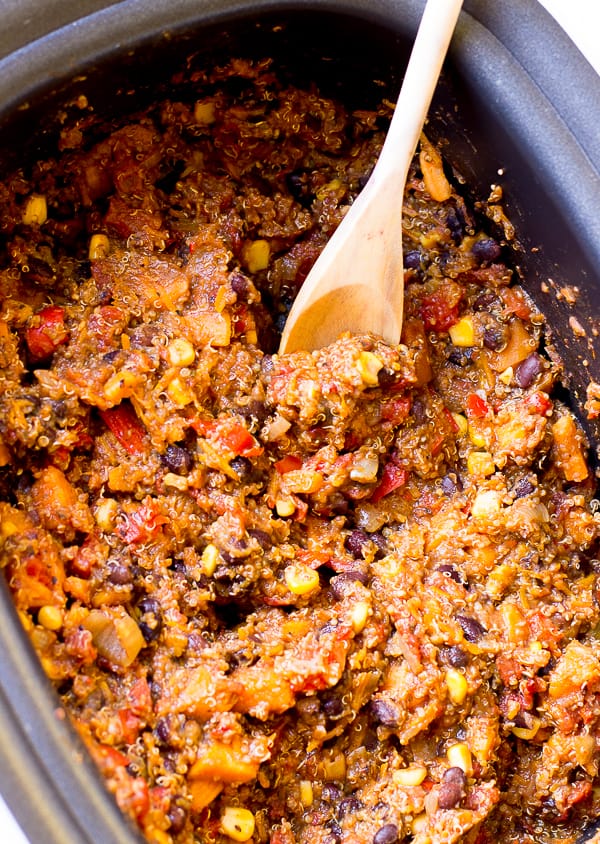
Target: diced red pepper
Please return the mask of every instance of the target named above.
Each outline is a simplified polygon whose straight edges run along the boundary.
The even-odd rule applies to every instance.
[[[466,412],[468,417],[477,418],[484,418],[490,413],[490,408],[485,399],[484,399],[476,393],[472,393],[468,395],[466,403]]]
[[[138,455],[147,448],[146,432],[135,413],[134,408],[128,403],[124,402],[115,407],[100,411],[100,416],[125,450],[131,455]]]
[[[531,320],[532,310],[531,306],[527,300],[524,292],[522,288],[516,286],[514,287],[503,287],[500,291],[500,295],[507,309],[521,319],[527,321]]]
[[[151,540],[168,520],[162,514],[156,501],[148,496],[140,507],[128,514],[117,530],[124,543],[142,543]]]
[[[444,415],[447,421],[450,426],[450,428],[454,434],[458,433],[459,429],[458,423],[456,421],[454,417],[448,408],[444,407],[443,409]]]
[[[380,481],[378,485],[372,493],[370,500],[375,503],[396,489],[405,485],[408,479],[409,475],[408,471],[400,467],[392,460],[384,466]]]
[[[448,294],[443,286],[421,299],[420,315],[426,331],[433,331],[440,332],[445,331],[458,321],[458,317],[460,300],[455,302],[453,300],[454,297],[448,295]]]
[[[525,402],[528,409],[540,415],[545,415],[552,406],[552,401],[546,393],[538,390],[526,397]]]
[[[263,451],[247,428],[242,424],[230,419],[206,419],[198,418],[191,423],[194,430],[200,435],[210,440],[216,445],[232,453],[236,456],[253,457],[260,455]]]
[[[68,342],[69,332],[65,324],[65,309],[58,306],[47,306],[38,313],[36,319],[40,323],[28,328],[25,333],[25,340],[32,358],[37,361],[43,360],[51,356],[59,346]]]
[[[275,467],[279,474],[284,474],[290,471],[300,469],[302,466],[302,459],[296,455],[290,454],[275,462]]]
[[[383,420],[391,422],[394,425],[399,425],[405,421],[410,411],[411,405],[411,401],[410,397],[402,396],[385,401],[381,407],[381,415]]]

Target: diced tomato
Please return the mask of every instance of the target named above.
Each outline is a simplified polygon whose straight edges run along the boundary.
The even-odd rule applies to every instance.
[[[454,286],[447,290],[445,285],[421,299],[420,316],[426,330],[440,332],[445,331],[458,321],[460,295],[454,295]]]
[[[375,503],[396,489],[405,485],[409,475],[408,471],[400,467],[392,460],[384,466],[380,481],[378,485],[372,493],[370,500]]]
[[[42,309],[34,319],[40,322],[28,328],[25,333],[25,339],[31,356],[38,361],[50,357],[60,345],[67,343],[69,338],[69,332],[65,324],[65,309],[58,306],[49,306]]]
[[[329,564],[331,560],[331,554],[327,551],[313,551],[300,548],[296,550],[296,556],[299,561],[313,569],[317,569],[322,566]]]
[[[127,514],[117,531],[125,543],[142,543],[151,540],[160,530],[162,525],[169,520],[161,513],[157,502],[148,496],[139,508]]]
[[[235,424],[225,430],[219,433],[219,438],[229,450],[233,452],[237,455],[248,456],[251,451],[255,453],[256,442],[248,430],[243,425]]]
[[[504,287],[499,291],[502,298],[507,309],[521,319],[526,321],[530,320],[532,313],[531,307],[522,288],[516,286],[514,287]]]
[[[244,425],[229,419],[206,419],[198,418],[191,423],[195,431],[202,436],[210,440],[222,449],[231,452],[234,456],[253,457],[262,455],[263,449]]]
[[[141,720],[130,708],[124,708],[117,711],[118,722],[118,726],[120,733],[120,740],[126,744],[133,744],[138,738],[141,726]]]
[[[100,416],[122,446],[131,455],[138,455],[147,448],[146,432],[135,413],[134,408],[128,403],[124,402],[115,407],[100,411]]]
[[[552,406],[552,401],[546,393],[538,390],[526,397],[525,402],[528,409],[540,415],[545,415]]]
[[[404,422],[410,412],[411,404],[411,399],[407,396],[402,396],[384,402],[381,407],[381,415],[383,420],[391,422],[394,425],[399,425]]]
[[[466,405],[466,412],[468,417],[477,418],[484,418],[489,414],[490,408],[485,399],[484,399],[476,393],[472,393],[468,395]]]
[[[454,434],[458,433],[459,429],[458,423],[456,421],[454,417],[448,408],[444,407],[443,409],[444,415],[447,421],[450,426],[450,428]]]
[[[290,471],[300,469],[302,466],[302,459],[296,455],[290,454],[275,462],[275,467],[279,474],[284,474]]]

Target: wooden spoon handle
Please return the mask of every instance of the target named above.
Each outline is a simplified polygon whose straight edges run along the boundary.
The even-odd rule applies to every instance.
[[[348,211],[303,284],[286,321],[279,349],[280,353],[303,349],[317,349],[333,341],[344,331],[379,334],[390,343],[398,343],[400,339],[403,305],[402,216],[403,194],[408,171],[462,4],[462,0],[428,0],[413,47],[400,94],[379,159],[367,184]]]

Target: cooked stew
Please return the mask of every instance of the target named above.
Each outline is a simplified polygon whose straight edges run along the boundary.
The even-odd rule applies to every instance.
[[[600,625],[597,499],[584,436],[559,387],[561,365],[544,349],[544,319],[529,299],[511,262],[513,233],[496,187],[486,204],[471,205],[462,181],[445,166],[438,148],[423,136],[404,195],[405,326],[399,347],[372,336],[344,336],[322,351],[276,355],[278,335],[295,292],[372,169],[392,106],[350,111],[328,97],[282,82],[272,63],[240,60],[194,75],[194,97],[161,101],[117,125],[101,122],[83,96],[71,105],[56,154],[0,183],[0,368],[0,561],[20,617],[67,713],[124,813],[153,844],[248,841],[276,844],[427,844],[574,841],[584,822],[599,813]]]

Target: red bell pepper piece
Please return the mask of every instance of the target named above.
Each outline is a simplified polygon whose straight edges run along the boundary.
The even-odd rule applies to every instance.
[[[373,492],[370,499],[374,503],[390,493],[394,490],[406,484],[409,475],[408,471],[397,465],[392,459],[384,466],[380,482]]]
[[[279,474],[284,474],[290,471],[300,469],[302,466],[302,460],[297,455],[289,454],[275,462],[274,466]]]
[[[130,404],[124,402],[115,407],[100,411],[100,416],[125,450],[131,455],[135,455],[145,450],[147,445],[146,432]]]
[[[65,309],[61,307],[52,305],[44,308],[36,315],[39,323],[28,328],[25,333],[25,339],[31,356],[37,361],[43,360],[51,356],[59,346],[68,342],[69,332],[65,324]]]
[[[391,422],[395,425],[399,425],[405,421],[411,409],[411,401],[410,397],[404,396],[391,399],[384,402],[381,407],[381,415],[383,420]]]
[[[468,417],[479,418],[483,418],[487,416],[490,410],[488,403],[480,396],[476,393],[468,394],[466,405],[466,412]]]

